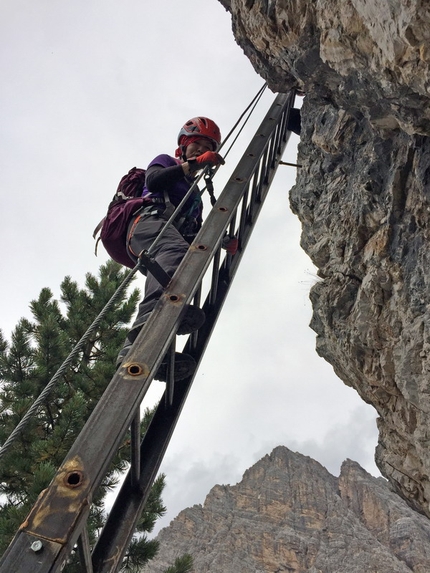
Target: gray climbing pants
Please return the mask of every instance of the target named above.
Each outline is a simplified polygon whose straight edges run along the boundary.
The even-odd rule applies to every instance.
[[[127,246],[131,257],[137,262],[137,257],[142,251],[150,248],[164,226],[166,221],[161,214],[144,214],[130,223]],[[170,226],[165,232],[156,247],[150,254],[168,275],[172,276],[189,248],[189,244],[174,226]],[[137,317],[132,326],[131,331],[140,329],[162,294],[163,288],[157,280],[148,272],[145,285],[144,297],[139,306]]]

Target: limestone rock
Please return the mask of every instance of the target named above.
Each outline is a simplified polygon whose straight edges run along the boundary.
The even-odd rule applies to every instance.
[[[318,268],[319,281],[312,289],[313,316],[311,326],[317,334],[316,351],[330,363],[339,377],[378,411],[379,440],[376,453],[377,467],[413,508],[430,516],[430,429],[428,421],[430,412],[430,308],[429,285],[430,251],[430,6],[423,0],[220,0],[231,13],[234,36],[257,70],[275,91],[286,91],[295,87],[305,92],[302,110],[302,131],[299,149],[297,182],[290,194],[291,206],[303,225],[301,244]]]
[[[203,506],[197,505],[183,511],[158,536],[161,547],[159,556],[143,570],[153,573],[162,573],[178,556],[188,553],[193,555],[195,573],[272,573],[284,571],[294,573],[427,573],[430,569],[430,523],[427,518],[417,513],[389,489],[386,479],[372,477],[356,463],[348,460],[343,464],[339,478],[335,478],[316,461],[279,446],[244,473],[242,481],[234,486],[217,485],[209,493]]]

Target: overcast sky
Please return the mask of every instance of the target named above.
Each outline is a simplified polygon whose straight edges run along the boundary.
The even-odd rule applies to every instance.
[[[92,231],[103,215],[120,178],[133,165],[144,167],[159,153],[175,153],[177,132],[185,121],[199,114],[215,119],[225,135],[264,83],[233,39],[230,16],[217,0],[162,0],[155,2],[140,0],[4,0],[0,3],[1,127],[1,194],[0,227],[2,250],[0,327],[7,338],[21,316],[31,316],[27,305],[48,285],[58,297],[61,280],[68,274],[83,287],[86,271],[95,274],[107,257],[102,247],[95,258]],[[344,458],[356,460],[373,475],[379,475],[373,459],[377,438],[375,411],[335,376],[331,367],[315,353],[315,333],[308,327],[312,313],[307,293],[318,277],[310,260],[300,247],[300,224],[289,208],[288,192],[294,183],[295,168],[280,166],[250,242],[161,468],[168,475],[164,499],[169,511],[157,527],[167,525],[181,509],[202,501],[214,484],[237,484],[245,470],[276,446],[283,445],[317,460],[336,476]],[[218,173],[214,188],[220,191],[275,96],[268,89],[249,127]],[[155,381],[145,404],[150,405],[160,396],[164,385]],[[295,162],[298,139],[293,134],[284,160]],[[143,276],[133,283],[143,288]]]

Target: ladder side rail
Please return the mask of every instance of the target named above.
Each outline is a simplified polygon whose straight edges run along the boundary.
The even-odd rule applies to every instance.
[[[34,559],[44,563],[43,572],[59,572],[67,556],[72,550],[86,522],[93,494],[100,484],[128,429],[160,363],[174,337],[184,308],[192,299],[215,253],[231,219],[232,214],[240,201],[241,188],[233,184],[227,193],[223,191],[221,207],[215,206],[195,241],[179,267],[165,293],[158,303],[151,317],[137,338],[126,365],[117,372],[71,449],[50,485],[38,501],[7,551],[7,558],[0,563],[0,573],[8,573],[12,570],[9,566],[13,560],[15,573],[22,573],[35,570]],[[43,559],[27,552],[22,560],[18,559],[19,548],[23,539],[38,540],[43,539],[47,545],[53,544],[53,551],[43,551]],[[285,95],[280,95],[273,107],[285,105]],[[179,387],[173,398],[181,393]],[[146,362],[138,360],[144,355]],[[152,336],[145,336],[150,329]],[[245,164],[240,167],[245,172]],[[167,443],[162,446],[164,452]],[[258,151],[259,158],[262,152]]]
[[[219,248],[214,257],[212,269],[211,286],[209,297],[210,302],[212,305],[215,304],[216,296],[217,284],[219,272],[219,263],[221,255],[220,249]]]
[[[140,423],[140,407],[138,407],[130,428],[131,437],[130,448],[130,463],[132,479],[132,484],[136,487],[138,483],[139,479],[140,471],[140,444],[141,440]]]
[[[78,540],[78,549],[80,558],[80,562],[85,568],[85,573],[93,573],[92,561],[90,545],[88,531],[86,527],[85,527],[82,532]]]
[[[249,195],[249,184],[248,186],[244,193],[240,209],[240,214],[238,230],[238,238],[240,239],[241,235],[246,223],[247,213],[247,207]]]
[[[238,212],[240,205],[234,210],[233,216],[230,222],[228,230],[228,236],[237,238],[239,241],[239,236],[238,229],[236,229],[236,224]],[[233,255],[229,254],[227,254],[225,261],[230,263]],[[239,249],[240,248],[240,244],[239,243],[238,248]]]
[[[165,400],[161,400],[142,442],[142,456],[147,460],[141,475],[142,492],[140,513],[144,506],[153,481],[160,466],[168,444],[172,435],[181,411],[193,381],[194,376],[189,379],[180,383],[175,390],[173,401],[170,408],[166,409]],[[95,573],[113,573],[118,570],[111,567],[113,556],[123,555],[134,530],[134,526],[130,522],[134,513],[135,500],[133,500],[128,479],[121,488],[105,526],[94,551]],[[213,260],[214,267],[212,271],[212,286],[203,307],[207,317],[206,321],[196,334],[198,338],[198,348],[194,343],[190,344],[191,336],[183,350],[192,355],[200,363],[233,279],[230,272],[230,265],[225,264],[229,258],[235,261],[235,270],[239,265],[244,249],[233,257],[226,256],[221,270],[216,262],[218,251]],[[266,178],[266,185],[268,189],[275,173]],[[245,243],[249,238],[251,229],[246,228]],[[246,197],[247,189],[242,195]],[[285,137],[285,146],[288,141]]]
[[[202,295],[202,287],[203,289],[202,282],[201,282],[198,287],[195,294],[193,299],[193,303],[196,307],[200,308]],[[197,332],[193,332],[190,336],[189,341],[190,339],[190,343],[194,349],[196,344],[197,338]]]
[[[166,402],[166,406],[170,406],[173,400],[174,388],[175,390],[174,371],[175,356],[176,346],[176,338],[173,338],[171,345],[167,354],[165,360],[167,359],[167,373],[166,390],[164,395]]]

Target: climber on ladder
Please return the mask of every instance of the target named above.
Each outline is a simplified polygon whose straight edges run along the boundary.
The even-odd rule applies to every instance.
[[[148,276],[145,295],[119,358],[121,364],[49,485],[41,494],[0,561],[0,573],[37,571],[43,573],[61,571],[77,545],[81,571],[98,573],[119,571],[193,382],[195,370],[201,361],[268,193],[292,130],[300,131],[300,112],[293,114],[295,122],[289,120],[295,93],[278,94],[257,130],[213,209],[201,226],[201,192],[196,190],[197,183],[225,162],[220,155],[220,134],[214,123],[206,118],[195,118],[184,125],[180,132],[176,159],[167,155],[156,156],[146,171],[134,167],[122,178],[105,216],[96,229],[100,229],[100,239],[112,259],[131,269],[109,301],[84,334],[0,449],[0,459],[10,450],[25,427],[36,418],[57,383],[74,365],[107,314],[122,297],[135,273],[140,270]],[[130,443],[130,467],[94,548],[88,529],[91,512],[90,504],[107,476],[113,460],[125,443]],[[145,434],[141,435],[141,408],[153,378],[167,381],[163,399],[159,401]],[[197,335],[189,337],[183,349],[192,356],[180,372],[175,356],[175,333],[198,328]],[[237,123],[262,96],[264,85]],[[207,297],[201,304],[202,284],[207,278]],[[227,247],[228,256],[220,258],[220,246]],[[168,365],[157,372],[167,352]],[[187,312],[192,304],[204,308],[205,316],[198,308]],[[186,378],[179,384],[171,384],[175,379]],[[187,248],[198,230],[193,247]],[[145,186],[141,175],[149,177]],[[169,214],[177,204],[179,221],[176,211]],[[206,178],[206,187],[210,195],[210,187]]]
[[[179,132],[175,157],[165,154],[159,155],[151,161],[146,171],[145,185],[142,196],[153,201],[153,204],[145,204],[130,220],[127,235],[126,246],[128,254],[136,264],[142,252],[147,252],[162,231],[170,217],[192,187],[197,173],[208,166],[215,167],[224,164],[224,160],[218,152],[221,141],[221,133],[216,123],[205,117],[196,117],[186,122]],[[168,276],[172,276],[184,256],[202,224],[202,208],[201,193],[195,184],[194,191],[187,200],[174,220],[173,225],[164,229],[160,239],[151,253],[151,258]],[[139,306],[138,313],[117,359],[118,366],[122,363],[161,295],[163,291],[163,286],[152,273],[141,264],[142,273],[147,274],[144,297]],[[205,321],[204,311],[195,306],[189,305],[178,329],[177,334],[188,334],[199,329]],[[174,380],[181,380],[193,374],[196,364],[192,357],[183,353],[176,353],[175,357]],[[163,362],[155,376],[157,380],[166,381],[167,373],[167,364]],[[231,239],[225,246],[228,252],[233,253],[237,247],[237,239]]]

